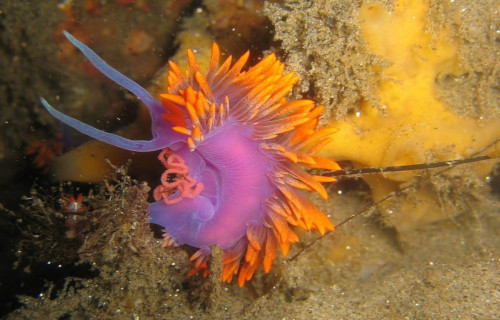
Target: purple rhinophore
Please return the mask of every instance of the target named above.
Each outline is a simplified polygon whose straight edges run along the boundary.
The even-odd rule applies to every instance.
[[[124,138],[117,135],[100,130],[86,124],[76,119],[66,115],[52,107],[44,98],[40,98],[42,104],[51,115],[80,132],[96,139],[127,150],[143,152],[160,150],[172,144],[176,134],[171,130],[171,126],[163,119],[161,115],[166,112],[161,103],[152,97],[147,90],[129,78],[125,76],[109,65],[87,46],[75,38],[66,31],[62,31],[66,38],[82,52],[96,68],[109,78],[130,91],[148,107],[150,113],[151,119],[152,140],[133,140]]]

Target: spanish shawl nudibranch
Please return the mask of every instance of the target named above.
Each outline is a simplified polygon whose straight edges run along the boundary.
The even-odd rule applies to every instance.
[[[328,194],[321,183],[334,181],[333,178],[309,174],[302,167],[338,170],[339,166],[334,161],[312,155],[327,142],[334,129],[328,128],[315,129],[323,107],[317,106],[310,100],[299,100],[288,102],[284,98],[299,78],[292,73],[284,74],[284,65],[271,54],[246,71],[242,71],[249,56],[248,51],[232,65],[230,56],[219,66],[220,49],[214,42],[207,74],[202,74],[192,51],[188,50],[189,71],[184,75],[176,64],[169,61],[168,92],[160,95],[161,102],[156,100],[143,88],[108,65],[89,48],[65,31],[65,36],[105,75],[133,93],[148,107],[152,120],[152,140],[130,140],[89,126],[56,110],[41,97],[41,102],[51,115],[79,131],[104,142],[129,150],[142,152],[160,150],[159,159],[165,168],[160,184],[154,191],[155,202],[150,205],[151,222],[165,227],[164,246],[186,244],[200,249],[189,259],[195,263],[190,275],[202,270],[208,275],[207,263],[211,245],[219,245],[224,250],[222,281],[230,282],[237,273],[239,286],[250,280],[261,263],[266,274],[270,270],[278,245],[285,256],[291,243],[299,241],[291,226],[297,226],[305,230],[315,229],[322,233],[334,229],[332,222],[306,198],[304,190],[318,192],[325,200]]]

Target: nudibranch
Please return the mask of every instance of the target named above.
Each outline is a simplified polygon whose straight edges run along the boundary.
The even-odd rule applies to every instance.
[[[165,169],[153,194],[155,202],[149,205],[150,222],[165,228],[164,246],[184,244],[200,249],[189,259],[195,263],[190,275],[202,270],[206,276],[211,245],[218,245],[224,250],[222,281],[230,282],[237,275],[239,287],[249,280],[261,264],[265,272],[269,272],[278,247],[285,256],[289,250],[290,244],[299,241],[292,225],[307,230],[315,229],[322,233],[335,228],[332,223],[309,199],[304,191],[314,191],[326,199],[327,193],[322,183],[333,182],[333,178],[309,174],[304,168],[339,170],[338,164],[332,160],[315,156],[315,152],[329,142],[329,137],[335,130],[329,126],[315,130],[323,107],[305,99],[287,102],[285,97],[299,78],[292,73],[285,73],[283,64],[272,53],[254,66],[242,71],[249,56],[248,51],[233,64],[230,55],[219,67],[220,49],[214,42],[208,72],[202,74],[192,51],[187,50],[189,69],[184,75],[176,64],[169,61],[168,92],[160,95],[161,101],[156,100],[143,88],[107,64],[89,48],[65,31],[65,36],[105,75],[130,91],[146,105],[150,112],[152,140],[131,140],[89,126],[56,110],[42,97],[41,102],[51,115],[75,129],[96,139],[128,150],[143,152],[161,150],[158,157]]]

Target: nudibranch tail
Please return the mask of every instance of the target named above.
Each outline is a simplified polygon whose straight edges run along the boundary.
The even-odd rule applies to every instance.
[[[325,199],[328,195],[322,183],[335,181],[332,177],[317,176],[307,172],[306,168],[336,170],[340,167],[332,160],[313,155],[326,144],[335,130],[331,128],[316,129],[323,108],[310,100],[287,101],[285,97],[299,79],[295,74],[284,72],[284,66],[272,53],[254,66],[244,70],[249,55],[248,51],[232,65],[232,57],[228,57],[219,68],[220,50],[215,42],[212,47],[212,54],[207,73],[202,73],[192,51],[188,51],[189,70],[184,75],[175,63],[169,61],[168,90],[161,96],[161,102],[157,101],[135,83],[108,65],[86,46],[65,32],[69,40],[83,52],[95,66],[110,78],[131,91],[148,105],[153,121],[152,127],[154,138],[150,141],[133,141],[93,128],[54,109],[42,98],[42,102],[49,112],[62,121],[95,138],[129,150],[142,151],[162,149],[158,158],[165,168],[159,180],[160,184],[154,191],[155,202],[149,205],[150,222],[163,226],[165,230],[163,246],[189,245],[200,249],[189,259],[195,264],[189,275],[202,271],[206,277],[211,245],[218,245],[224,250],[222,280],[230,283],[235,275],[240,286],[250,279],[261,264],[266,273],[270,271],[278,246],[283,255],[287,255],[291,244],[299,240],[293,227],[318,230],[321,234],[334,229],[334,224],[306,197],[306,192],[315,192]]]
[[[114,134],[97,129],[62,113],[51,106],[44,98],[40,98],[42,104],[50,114],[62,122],[87,135],[99,140],[128,150],[145,152],[159,150],[170,144],[169,133],[169,128],[165,126],[162,116],[165,110],[160,102],[153,98],[149,92],[131,79],[125,76],[109,65],[103,60],[91,49],[64,30],[63,33],[69,41],[79,49],[96,68],[106,76],[131,92],[146,105],[150,113],[151,119],[152,140],[133,140],[124,138]]]

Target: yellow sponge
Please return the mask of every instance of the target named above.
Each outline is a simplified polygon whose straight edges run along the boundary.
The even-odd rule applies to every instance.
[[[457,55],[457,47],[451,40],[447,30],[441,30],[439,36],[425,32],[428,7],[423,0],[400,0],[395,4],[393,13],[388,13],[380,3],[369,2],[361,7],[359,15],[359,25],[368,47],[374,54],[386,60],[388,66],[378,65],[373,66],[378,76],[378,101],[377,106],[367,101],[362,102],[357,113],[350,115],[341,121],[335,121],[331,124],[340,130],[332,136],[333,140],[320,154],[338,161],[347,159],[359,167],[375,167],[394,166],[464,158],[472,155],[500,137],[500,119],[487,120],[470,118],[458,115],[454,110],[437,99],[435,83],[441,75],[460,75],[461,71]],[[400,230],[416,227],[420,224],[440,220],[445,216],[439,206],[440,201],[431,190],[421,189],[416,197],[388,218]],[[419,172],[410,172],[368,176],[366,179],[373,191],[374,200],[379,200],[389,193],[398,189],[401,183],[411,179]],[[484,177],[491,168],[491,164],[475,166],[477,173]]]

